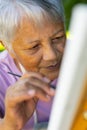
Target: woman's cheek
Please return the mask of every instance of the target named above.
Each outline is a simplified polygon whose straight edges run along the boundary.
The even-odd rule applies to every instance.
[[[23,64],[25,68],[29,71],[29,70],[32,71],[38,72],[39,70],[39,64],[40,64],[42,59],[41,56],[42,55],[38,55],[34,56],[25,56],[27,57],[23,59]]]

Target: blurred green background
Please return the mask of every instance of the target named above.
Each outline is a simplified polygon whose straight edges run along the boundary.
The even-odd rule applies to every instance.
[[[65,19],[66,27],[67,31],[69,27],[70,18],[72,10],[73,7],[77,4],[87,4],[87,0],[62,0],[63,2],[64,7],[65,11]]]
[[[70,21],[71,11],[72,13],[72,8],[77,4],[84,3],[82,4],[87,4],[87,0],[62,0],[63,2],[64,7],[65,11],[65,16],[66,30],[68,31]],[[0,43],[0,52],[4,50],[4,48]],[[68,35],[69,37],[69,32],[67,33]]]

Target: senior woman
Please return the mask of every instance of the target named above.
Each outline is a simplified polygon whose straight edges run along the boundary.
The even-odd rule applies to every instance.
[[[0,0],[0,40],[6,49],[5,51],[0,54],[0,119],[0,130],[33,130],[36,123],[40,126],[40,124],[45,124],[47,121],[48,123],[53,98],[55,93],[54,89],[51,88],[51,84],[55,84],[56,80],[58,76],[64,49],[66,36],[65,38],[64,20],[63,9],[62,4],[60,0]]]

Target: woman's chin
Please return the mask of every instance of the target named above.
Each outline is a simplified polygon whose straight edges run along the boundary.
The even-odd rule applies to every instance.
[[[49,79],[52,81],[56,79],[56,77],[57,79],[59,75],[59,71],[55,71],[57,72],[49,73],[45,73],[44,75]]]

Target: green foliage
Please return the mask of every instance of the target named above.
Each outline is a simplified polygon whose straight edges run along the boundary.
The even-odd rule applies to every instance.
[[[64,5],[65,12],[66,24],[66,29],[68,29],[71,15],[72,9],[76,4],[87,4],[87,0],[62,0]]]

